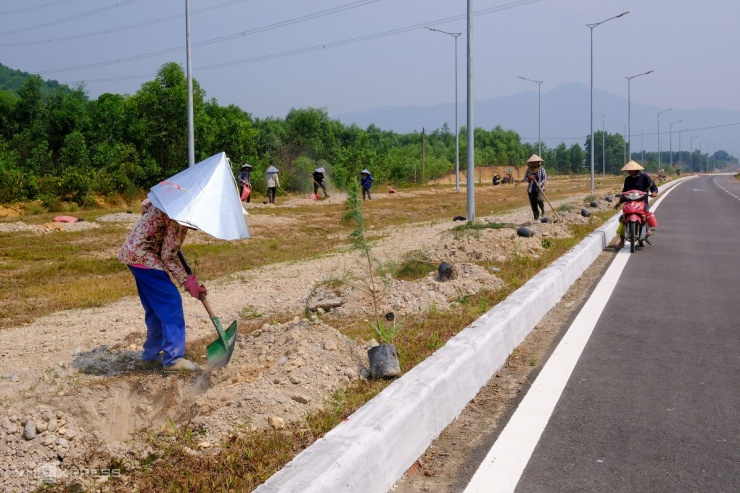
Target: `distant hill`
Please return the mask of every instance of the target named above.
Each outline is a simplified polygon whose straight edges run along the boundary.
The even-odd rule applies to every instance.
[[[32,76],[32,74],[10,68],[0,63],[0,89],[17,93],[18,88],[24,83],[26,79]],[[69,90],[69,87],[54,80],[46,80],[44,86],[43,90],[45,93],[54,89],[61,88]]]
[[[668,151],[671,146],[675,152],[679,149],[679,130],[691,128],[681,133],[681,150],[689,150],[690,137],[694,136],[694,148],[698,150],[700,141],[708,141],[701,149],[707,153],[707,145],[716,150],[724,150],[735,156],[740,156],[740,112],[713,108],[680,109],[678,103],[670,112],[661,116],[660,131],[663,151]],[[583,146],[590,131],[590,88],[580,83],[568,83],[541,94],[541,134],[543,142],[551,148],[564,141],[568,147],[576,142]],[[454,133],[454,102],[429,106],[386,106],[362,112],[345,113],[331,116],[346,124],[355,124],[364,129],[373,124],[382,129],[402,133],[421,132],[423,127],[429,132],[442,127],[445,122]],[[513,95],[474,102],[474,121],[477,128],[493,129],[498,125],[507,130],[511,129],[518,132],[524,142],[536,142],[538,129],[538,92],[530,90]],[[610,134],[625,134],[627,122],[627,98],[594,89],[594,112],[607,116],[594,116],[594,132],[603,129]],[[631,105],[631,148],[635,153],[644,147],[648,151],[657,151],[658,111],[665,109],[636,103],[633,98]],[[467,122],[465,96],[462,92],[458,110],[458,123],[461,128]],[[683,121],[673,125],[672,140],[670,133],[670,122]]]

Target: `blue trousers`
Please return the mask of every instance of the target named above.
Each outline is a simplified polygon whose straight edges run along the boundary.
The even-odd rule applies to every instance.
[[[164,352],[163,361],[164,366],[169,366],[185,356],[185,321],[180,292],[165,271],[128,266],[134,276],[139,296],[145,312],[145,321],[147,328],[147,335],[143,347],[142,359],[151,361],[157,359],[160,352]]]

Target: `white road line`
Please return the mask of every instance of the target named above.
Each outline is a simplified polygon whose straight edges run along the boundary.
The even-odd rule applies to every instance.
[[[514,491],[562,393],[565,386],[608,301],[631,254],[625,249],[618,254],[586,303],[555,350],[481,464],[464,491],[466,493],[509,493]],[[654,212],[664,197],[677,187],[672,187],[650,206]]]
[[[580,356],[630,256],[627,250],[623,250],[617,256],[550,358],[482,463],[464,493],[494,493],[513,492],[529,459]]]

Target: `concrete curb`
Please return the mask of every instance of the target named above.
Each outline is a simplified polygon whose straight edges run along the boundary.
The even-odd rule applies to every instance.
[[[450,340],[430,357],[401,377],[334,429],[301,453],[254,491],[258,493],[281,492],[334,492],[387,493],[442,431],[455,419],[473,397],[503,365],[510,354],[592,263],[616,234],[618,216],[614,216],[580,243]],[[671,181],[663,187],[669,188],[685,179]]]

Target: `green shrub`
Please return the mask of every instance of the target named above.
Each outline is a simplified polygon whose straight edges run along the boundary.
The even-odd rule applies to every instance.
[[[397,269],[396,276],[398,279],[409,280],[409,281],[419,279],[426,277],[429,273],[435,271],[437,267],[436,262],[432,262],[426,254],[418,250],[409,252],[405,255],[403,260]]]

